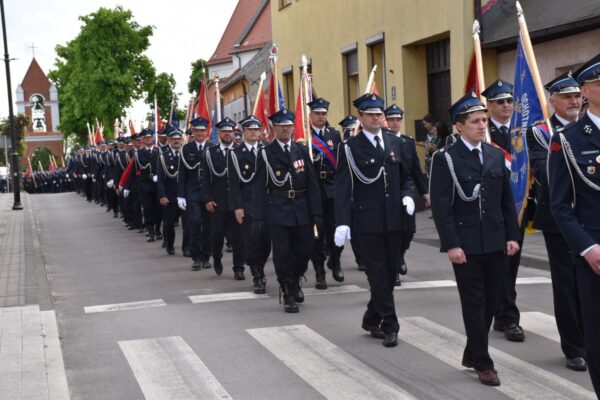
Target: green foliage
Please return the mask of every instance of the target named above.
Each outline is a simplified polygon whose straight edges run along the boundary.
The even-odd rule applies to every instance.
[[[86,121],[92,123],[97,118],[104,124],[106,138],[111,136],[114,120],[123,114],[124,109],[131,106],[133,100],[138,100],[154,81],[155,71],[151,61],[143,54],[150,44],[149,40],[153,33],[153,26],[140,26],[133,18],[132,12],[118,6],[113,9],[101,8],[94,13],[79,18],[83,24],[77,37],[63,45],[57,45],[56,50],[55,70],[50,71],[49,77],[58,87],[61,117],[60,129],[67,135],[73,134],[77,136],[79,143],[87,143]]]
[[[27,127],[31,122],[30,117],[23,113],[18,113],[14,118],[18,147],[17,148],[17,152],[21,158],[25,153],[27,147],[26,142],[22,140],[25,133]],[[0,135],[10,138],[10,130],[9,117],[0,120]]]
[[[156,93],[157,102],[159,109],[159,113],[162,119],[168,119],[174,95],[175,97],[175,104],[177,104],[177,96],[174,92],[174,88],[176,83],[174,76],[165,72],[158,74],[149,86],[148,95],[145,101],[150,107],[151,111],[152,121],[154,117],[154,96]]]
[[[192,69],[188,84],[188,89],[189,93],[196,97],[199,95],[200,84],[201,78],[208,78],[207,74],[208,72],[207,62],[203,59],[199,59],[191,63]]]
[[[49,148],[45,147],[39,147],[34,150],[32,154],[31,160],[31,164],[34,171],[38,171],[40,161],[44,170],[45,171],[49,170],[50,160],[50,156],[53,155],[56,160],[60,160]],[[56,162],[60,164],[60,161]]]

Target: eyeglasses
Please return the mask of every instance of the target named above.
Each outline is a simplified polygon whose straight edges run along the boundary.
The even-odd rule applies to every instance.
[[[493,101],[499,105],[502,105],[506,103],[508,104],[512,104],[513,102],[513,98],[508,98],[504,99],[495,100]]]

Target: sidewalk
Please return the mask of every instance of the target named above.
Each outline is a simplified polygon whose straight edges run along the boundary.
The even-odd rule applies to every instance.
[[[520,265],[540,269],[549,270],[548,258],[542,231],[536,231],[533,233],[526,233],[523,246]],[[439,237],[433,221],[430,210],[425,210],[416,213],[416,231],[414,241],[422,244],[431,245],[439,250]]]
[[[69,395],[55,313],[52,309],[45,269],[33,212],[28,195],[24,192],[21,197],[24,209],[19,211],[12,211],[13,198],[12,194],[0,194],[0,398],[13,399],[69,399]]]

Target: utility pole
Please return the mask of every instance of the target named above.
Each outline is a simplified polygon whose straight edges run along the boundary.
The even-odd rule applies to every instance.
[[[6,68],[9,114],[9,119],[11,142],[12,146],[10,156],[11,156],[10,169],[12,180],[13,193],[14,195],[13,210],[22,210],[23,208],[20,198],[20,180],[19,163],[17,149],[18,146],[13,109],[10,69],[10,60],[8,52],[4,7],[3,0],[0,0],[0,5],[2,28],[4,47],[4,60]]]

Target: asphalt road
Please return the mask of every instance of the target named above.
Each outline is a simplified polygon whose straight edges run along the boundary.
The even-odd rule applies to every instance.
[[[480,385],[474,373],[459,366],[464,342],[464,329],[451,266],[431,241],[433,228],[426,211],[418,216],[418,234],[406,257],[410,270],[395,298],[398,316],[402,319],[398,347],[387,349],[359,328],[368,297],[366,276],[357,270],[350,247],[345,248],[342,263],[347,279],[340,285],[327,276],[330,289],[313,296],[314,273],[310,265],[305,284],[307,295],[299,314],[285,314],[278,300],[278,290],[271,262],[267,266],[267,297],[222,301],[222,294],[245,292],[238,296],[247,296],[253,289],[248,269],[245,282],[233,281],[230,253],[225,253],[223,276],[217,276],[213,270],[190,271],[191,259],[181,257],[180,245],[175,256],[168,256],[158,242],[146,244],[144,235],[125,230],[122,221],[73,193],[31,196],[49,281],[53,306],[56,312],[69,388],[72,399],[320,399],[380,399],[405,398],[428,399],[594,399],[588,374],[564,369],[564,358],[556,339],[548,270],[522,267],[519,275],[527,284],[518,285],[518,301],[527,338],[524,343],[507,342],[499,332],[490,333],[490,344],[502,384],[498,389]]]

